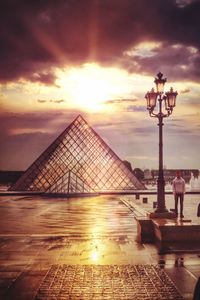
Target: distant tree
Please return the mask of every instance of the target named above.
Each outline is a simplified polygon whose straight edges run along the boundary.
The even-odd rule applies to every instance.
[[[145,169],[144,172],[144,178],[147,179],[152,179],[153,178],[152,173],[152,171],[148,169]]]
[[[143,180],[144,178],[144,172],[139,168],[135,168],[133,171],[134,175],[138,178],[136,179]]]
[[[124,160],[123,162],[126,167],[132,172],[133,172],[131,164],[129,161]]]

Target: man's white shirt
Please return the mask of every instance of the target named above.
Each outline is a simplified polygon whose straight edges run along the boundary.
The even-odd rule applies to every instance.
[[[172,185],[173,191],[174,194],[181,193],[185,193],[185,181],[182,177],[178,178],[176,177],[173,181]]]

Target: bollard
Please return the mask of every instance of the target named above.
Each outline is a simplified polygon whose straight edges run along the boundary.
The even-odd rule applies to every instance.
[[[198,204],[197,213],[197,217],[200,217],[200,203]]]
[[[147,197],[143,197],[143,203],[146,203],[144,204],[148,203],[148,198]]]
[[[140,198],[140,194],[136,194],[135,197],[136,200],[139,200]]]

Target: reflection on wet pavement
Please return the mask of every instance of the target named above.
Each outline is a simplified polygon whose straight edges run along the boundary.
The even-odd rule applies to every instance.
[[[0,200],[0,293],[0,299],[4,300],[11,299],[29,300],[34,298],[43,279],[52,265],[69,266],[69,265],[78,267],[91,265],[104,267],[113,265],[117,266],[132,265],[148,265],[152,264],[162,266],[159,262],[161,259],[165,262],[162,264],[169,273],[173,269],[177,258],[177,254],[165,255],[159,255],[156,248],[151,244],[139,244],[136,239],[137,228],[133,213],[123,204],[119,197],[113,196],[105,196],[81,198],[62,199],[37,196],[30,197],[2,196]],[[176,268],[176,272],[172,271],[170,275],[177,284],[180,290],[183,289],[182,285],[182,281],[188,274],[188,270],[192,275],[189,280],[189,288],[183,292],[191,295],[192,290],[196,282],[196,278],[199,273],[199,257],[192,255],[188,256],[182,255],[184,258],[184,267]],[[176,278],[181,278],[178,282]]]
[[[136,242],[136,226],[133,214],[127,208],[119,199],[107,196],[105,197],[99,197],[64,199],[50,199],[37,197],[33,199],[30,197],[7,199],[1,200],[1,242],[0,247],[6,248],[12,250],[16,248],[22,250],[21,255],[25,257],[30,256],[31,261],[43,260],[47,263],[58,262],[76,264],[87,264],[132,263],[136,260],[140,262],[149,262],[150,257],[144,257],[145,248]],[[14,258],[16,254],[12,252],[8,258]],[[138,250],[143,250],[143,253],[139,253]],[[13,240],[12,236],[18,237]],[[3,239],[5,234],[6,240]],[[29,255],[34,253],[36,255]]]

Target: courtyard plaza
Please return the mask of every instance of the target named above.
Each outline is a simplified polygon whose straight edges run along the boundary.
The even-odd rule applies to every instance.
[[[181,244],[173,251],[161,253],[155,244],[141,244],[137,238],[137,226],[134,214],[141,212],[145,207],[141,199],[135,201],[135,196],[99,196],[75,198],[53,198],[37,195],[11,196],[1,196],[0,209],[0,299],[24,300],[35,299],[72,299],[147,299],[151,300],[156,299],[162,300],[177,299],[191,300],[196,282],[200,274],[200,250],[192,247],[187,247],[187,252]],[[186,211],[186,218],[196,213],[194,207]],[[130,202],[135,202],[139,208],[138,212],[130,208]],[[148,208],[154,197],[150,195],[150,199],[147,204]],[[186,195],[185,206],[189,202]],[[197,203],[194,195],[192,200]]]

